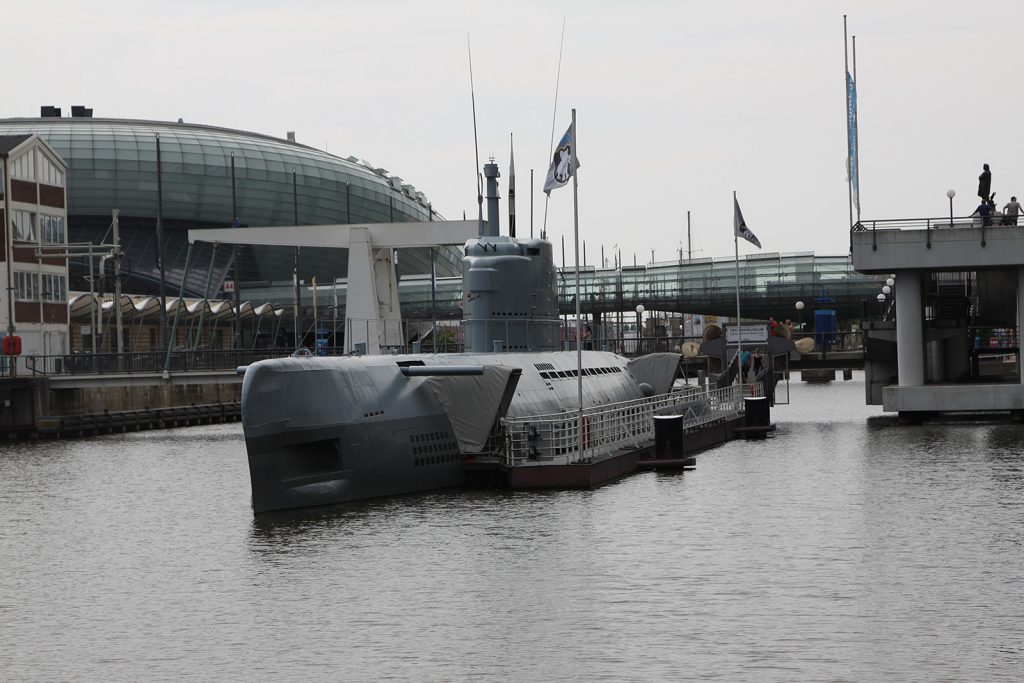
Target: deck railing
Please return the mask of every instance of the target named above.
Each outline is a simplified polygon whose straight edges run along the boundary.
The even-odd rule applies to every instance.
[[[983,217],[975,213],[970,216],[960,217],[949,216],[938,218],[891,219],[879,220],[860,220],[851,229],[851,249],[852,247],[852,233],[871,231],[872,239],[872,249],[877,250],[877,232],[888,230],[926,230],[926,242],[927,248],[931,249],[931,231],[939,229],[960,228],[980,228],[980,241],[982,246],[986,246],[986,228],[994,226],[1015,226],[1019,223],[1017,217],[996,213],[988,217]]]
[[[740,415],[744,412],[743,397],[751,395],[751,386],[734,385],[720,389],[703,390],[696,387],[682,391],[585,409],[580,427],[578,412],[572,412],[502,419],[505,440],[502,458],[506,467],[534,462],[548,464],[569,464],[590,460],[596,456],[618,450],[639,448],[654,437],[654,416],[659,410],[683,415],[683,430]]]
[[[18,374],[25,372],[32,375],[86,375],[116,373],[133,374],[159,373],[166,369],[172,372],[189,372],[233,370],[239,366],[246,365],[261,360],[289,355],[287,351],[269,349],[252,351],[220,350],[200,350],[172,351],[169,365],[165,352],[148,352],[102,353],[97,354],[83,353],[56,355],[28,355],[14,358],[19,362]],[[0,363],[11,361],[10,357],[0,357]],[[5,370],[9,366],[2,364]]]

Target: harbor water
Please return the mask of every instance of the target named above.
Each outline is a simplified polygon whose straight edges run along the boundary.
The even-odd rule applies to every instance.
[[[447,491],[254,520],[240,424],[133,433],[72,441],[9,442],[0,447],[0,680],[352,680],[596,681],[711,680],[734,681],[1011,680],[1024,673],[1024,426],[977,421],[906,427],[864,403],[863,372],[854,381],[791,385],[792,403],[771,412],[779,430],[766,441],[735,441],[701,454],[693,472],[639,474],[593,491],[503,493]]]

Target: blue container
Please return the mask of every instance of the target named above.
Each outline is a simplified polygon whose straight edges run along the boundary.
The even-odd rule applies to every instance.
[[[821,350],[828,350],[833,348],[836,343],[837,337],[837,321],[835,311],[830,309],[819,309],[814,312],[814,332],[816,347]]]

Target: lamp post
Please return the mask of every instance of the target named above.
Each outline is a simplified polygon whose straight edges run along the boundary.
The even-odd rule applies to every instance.
[[[884,317],[884,307],[886,299],[886,293],[879,293],[876,298],[879,303],[880,307],[880,319]]]
[[[642,315],[645,310],[644,304],[638,304],[635,309],[637,317],[637,352],[638,354],[642,353]]]
[[[956,195],[956,191],[952,188],[947,191],[946,195],[949,199],[950,211],[950,228],[954,227],[953,226],[953,199]]]
[[[798,312],[799,329],[802,333],[803,329],[802,316],[802,312],[805,306],[803,301],[798,300],[795,304],[795,307]]]

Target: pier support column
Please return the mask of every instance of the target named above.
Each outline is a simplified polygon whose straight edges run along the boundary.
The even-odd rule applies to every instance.
[[[1017,326],[1016,345],[1018,346],[1017,361],[1019,378],[1019,382],[1024,386],[1024,368],[1021,367],[1024,365],[1024,355],[1020,350],[1020,338],[1022,333],[1024,333],[1024,267],[1019,266],[1017,270]]]
[[[923,312],[921,294],[921,277],[919,271],[903,271],[896,274],[897,360],[899,386],[920,386],[924,384],[924,353]]]

